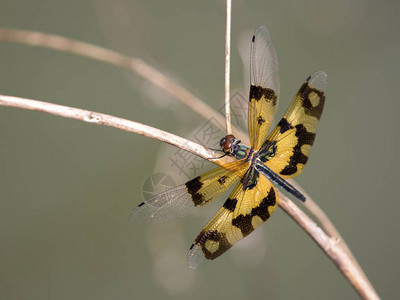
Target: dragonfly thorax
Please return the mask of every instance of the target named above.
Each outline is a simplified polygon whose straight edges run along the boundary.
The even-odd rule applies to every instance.
[[[240,144],[241,141],[236,139],[233,135],[229,134],[220,140],[220,145],[222,149],[223,152],[229,155],[231,155],[237,158],[238,159],[242,159],[246,157],[249,149],[250,148]]]

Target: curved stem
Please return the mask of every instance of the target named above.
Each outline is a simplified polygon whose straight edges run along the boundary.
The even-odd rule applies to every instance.
[[[221,159],[212,159],[218,155],[211,150],[188,140],[161,130],[143,124],[113,116],[91,111],[75,108],[34,100],[16,97],[0,95],[0,105],[31,110],[38,111],[95,124],[109,126],[119,129],[135,133],[165,142],[192,153],[220,165],[233,160],[233,157],[225,157]],[[379,299],[379,297],[368,280],[363,274],[347,253],[339,246],[335,239],[330,238],[326,233],[290,200],[280,192],[280,207],[304,229],[335,264],[363,299]]]
[[[108,63],[134,72],[172,95],[203,117],[212,121],[216,126],[221,127],[225,122],[222,116],[188,91],[169,79],[163,74],[140,59],[129,57],[114,51],[93,45],[59,36],[38,32],[0,28],[0,41],[5,41],[43,47],[75,54]],[[222,165],[230,161],[230,157],[226,156],[220,159],[214,159],[221,155],[197,144],[160,130],[138,123],[94,112],[27,99],[7,96],[0,96],[0,105],[40,111],[96,124],[110,126],[120,129],[144,135],[173,145],[216,163]],[[337,247],[342,248],[354,265],[358,267],[358,273],[371,288],[367,290],[374,291],[372,286],[343,239],[330,220],[316,203],[308,195],[305,207],[318,221],[328,234],[335,238]],[[236,128],[232,128],[238,138],[242,140],[247,140],[247,135]],[[377,292],[370,294],[374,296],[366,299],[378,299]],[[292,179],[291,181],[293,185],[306,194]]]
[[[298,190],[305,196],[307,200],[303,204],[307,210],[311,213],[326,232],[331,238],[335,239],[337,244],[346,252],[349,257],[357,267],[362,275],[367,278],[361,267],[358,263],[350,249],[345,241],[338,231],[329,218],[325,213],[317,204],[304,190],[299,184],[290,178],[288,181]]]
[[[364,274],[347,253],[338,244],[336,239],[330,237],[314,222],[288,198],[278,191],[280,199],[280,206],[289,216],[293,218],[300,227],[311,237],[332,261],[349,281],[360,296],[364,299],[380,299],[377,293]]]
[[[0,95],[0,105],[43,112],[67,118],[75,119],[84,122],[108,126],[149,137],[172,145],[220,165],[222,165],[232,160],[232,158],[224,157],[220,159],[215,159],[221,155],[196,143],[175,135],[159,129],[136,122],[113,116],[87,110],[60,105],[29,99],[10,96]]]
[[[71,53],[107,63],[131,71],[164,90],[181,101],[181,102],[206,119],[210,119],[211,122],[218,127],[225,123],[225,118],[187,90],[170,79],[165,75],[139,58],[133,58],[108,49],[87,43],[55,35],[32,31],[0,28],[0,41],[5,41],[46,48]],[[241,133],[239,129],[232,127],[239,139],[246,140],[246,136]]]

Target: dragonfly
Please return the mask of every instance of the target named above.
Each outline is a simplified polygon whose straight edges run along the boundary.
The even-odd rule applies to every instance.
[[[206,262],[222,255],[235,244],[251,233],[268,219],[278,206],[278,196],[274,184],[301,201],[306,201],[305,197],[285,180],[295,177],[301,173],[308,160],[311,148],[315,139],[317,127],[324,107],[327,82],[327,73],[320,71],[311,74],[301,86],[283,117],[268,136],[268,132],[277,108],[280,90],[279,72],[277,55],[267,27],[261,26],[256,29],[251,41],[250,74],[250,91],[248,109],[248,126],[250,146],[245,146],[230,133],[220,140],[221,151],[225,154],[234,157],[234,161],[215,168],[180,185],[163,192],[139,204],[130,216],[133,223],[160,223],[170,221],[193,213],[224,193],[237,181],[237,184],[225,202],[196,238],[190,247],[187,257],[188,268],[197,268]]]

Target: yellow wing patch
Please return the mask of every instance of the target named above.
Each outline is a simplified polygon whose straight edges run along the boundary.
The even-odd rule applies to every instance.
[[[269,136],[260,150],[260,159],[273,171],[285,179],[294,177],[300,174],[308,160],[309,154],[315,138],[317,126],[322,113],[325,101],[325,92],[327,81],[327,75],[323,72],[314,72],[307,80],[299,90],[284,116]],[[273,152],[274,156],[267,156]]]
[[[186,216],[195,212],[200,207],[205,205],[222,194],[245,173],[249,166],[249,162],[242,160],[238,160],[220,167],[215,168],[183,184],[168,190],[142,202],[131,214],[131,221],[135,223],[160,223],[169,221]]]
[[[235,188],[220,210],[214,216],[197,237],[191,247],[188,254],[188,264],[190,268],[197,268],[208,260],[212,260],[223,254],[237,242],[248,235],[268,219],[278,206],[278,196],[275,189],[269,180],[262,176],[251,167]]]
[[[248,121],[250,141],[251,146],[256,150],[260,149],[266,138],[274,116],[276,109],[278,97],[274,90],[257,86],[252,85],[250,89]]]
[[[249,166],[249,162],[245,160],[238,160],[216,168],[193,179],[185,183],[187,191],[190,195],[195,206],[201,206],[206,204],[223,193],[235,182],[244,175]]]
[[[251,50],[251,65],[250,76],[251,84],[249,102],[248,120],[250,147],[243,146],[231,135],[227,135],[221,145],[225,155],[230,154],[239,160],[214,169],[183,184],[153,197],[140,204],[132,213],[131,220],[138,223],[155,223],[164,222],[188,215],[222,194],[240,178],[239,182],[222,207],[213,217],[197,237],[190,248],[187,258],[189,268],[196,268],[209,260],[215,259],[224,253],[240,240],[247,236],[268,219],[278,206],[278,195],[270,180],[302,201],[306,201],[304,196],[284,180],[298,175],[306,164],[315,138],[317,126],[324,107],[327,76],[324,72],[313,73],[301,87],[284,116],[268,137],[268,131],[271,125],[278,103],[280,87],[277,56],[268,30],[261,25],[256,31],[252,39]]]

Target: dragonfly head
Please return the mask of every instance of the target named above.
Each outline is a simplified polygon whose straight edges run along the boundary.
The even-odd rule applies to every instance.
[[[235,157],[238,159],[242,159],[246,157],[248,153],[249,148],[243,145],[239,145],[241,141],[236,139],[233,135],[229,134],[220,140],[220,145],[225,155],[230,155]]]
[[[229,134],[220,140],[220,145],[224,153],[228,154],[232,154],[234,152],[232,152],[237,144],[240,143],[240,139],[239,142],[233,135]]]

